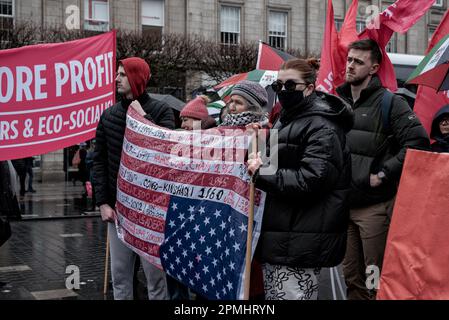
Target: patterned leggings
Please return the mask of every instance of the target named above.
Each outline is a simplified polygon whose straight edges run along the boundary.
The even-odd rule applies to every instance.
[[[309,268],[307,269],[295,267],[290,267],[278,265],[271,265],[266,263],[262,265],[264,283],[265,299],[268,300],[318,300],[318,288],[319,284],[320,268]]]

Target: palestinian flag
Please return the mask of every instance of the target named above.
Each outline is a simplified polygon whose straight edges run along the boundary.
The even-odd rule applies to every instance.
[[[237,74],[232,76],[216,86],[214,88],[222,100],[227,103],[229,100],[231,91],[235,84],[243,80],[248,80],[252,81],[257,82],[263,87],[267,90],[268,96],[268,102],[266,111],[270,111],[274,105],[275,95],[271,87],[271,85],[276,79],[277,81],[278,71],[266,70],[260,70],[256,69],[246,73]]]

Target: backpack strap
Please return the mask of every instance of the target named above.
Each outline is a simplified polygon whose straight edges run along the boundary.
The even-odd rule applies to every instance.
[[[382,98],[381,109],[382,120],[383,126],[386,130],[390,130],[390,116],[392,104],[392,101],[394,94],[388,90],[385,90],[384,94]]]

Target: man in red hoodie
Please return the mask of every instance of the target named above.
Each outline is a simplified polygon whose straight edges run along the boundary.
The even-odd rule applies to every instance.
[[[110,244],[112,278],[113,282],[114,300],[133,299],[133,275],[137,255],[118,238],[115,225],[116,217],[115,207],[117,179],[126,125],[126,113],[130,105],[146,118],[160,126],[172,129],[176,128],[173,111],[169,106],[162,102],[152,99],[145,91],[151,76],[149,65],[142,58],[133,57],[120,60],[116,78],[117,91],[122,97],[121,101],[104,111],[100,119],[96,133],[96,145],[93,158],[93,181],[97,206],[100,208],[102,220],[108,222],[108,232]],[[147,279],[148,297],[152,300],[168,299],[166,274],[141,258],[142,265]]]

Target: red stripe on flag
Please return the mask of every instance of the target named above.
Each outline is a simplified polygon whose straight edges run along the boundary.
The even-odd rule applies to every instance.
[[[125,242],[137,249],[152,256],[159,257],[159,246],[154,244],[149,243],[145,241],[135,237],[129,233],[126,229],[122,228]]]
[[[120,214],[127,218],[127,219],[135,224],[147,229],[158,232],[163,234],[165,230],[165,220],[154,217],[148,216],[144,214],[137,212],[126,207],[118,201],[117,203],[117,209],[119,210]]]
[[[157,192],[134,185],[119,177],[118,182],[118,188],[123,192],[135,198],[160,207],[165,210],[167,209],[170,199],[170,195],[165,194],[163,193]]]

